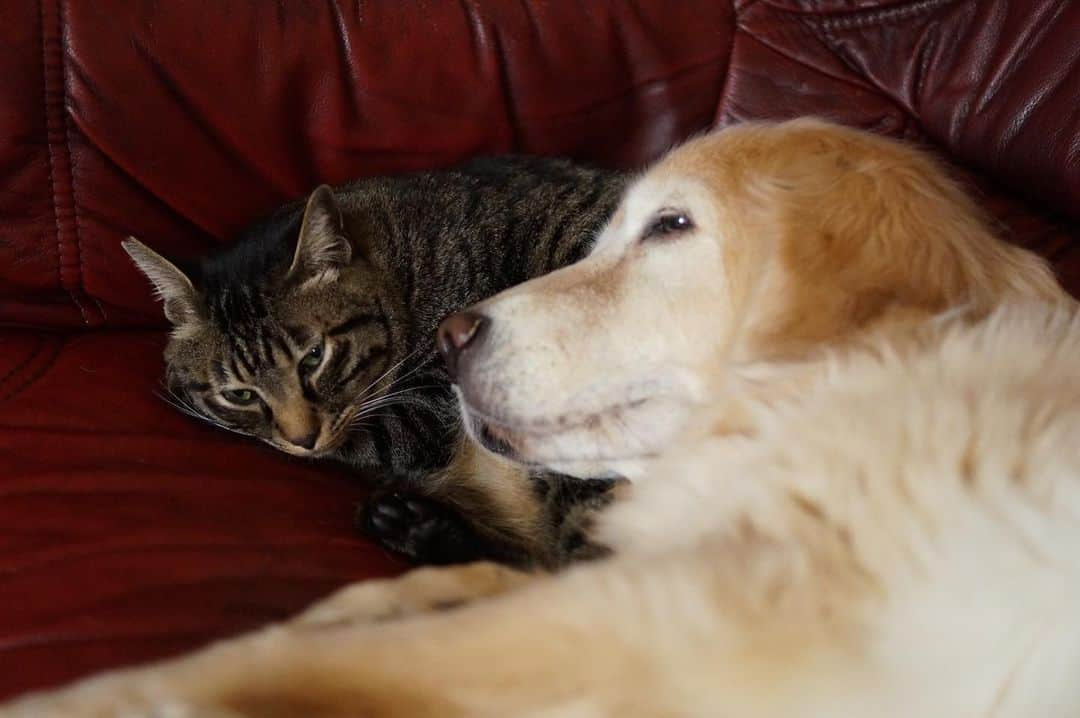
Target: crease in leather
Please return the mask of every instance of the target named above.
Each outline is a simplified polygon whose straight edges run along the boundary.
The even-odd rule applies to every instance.
[[[866,11],[857,11],[850,16],[840,17],[831,15],[819,17],[816,22],[811,15],[804,20],[807,27],[824,43],[829,52],[855,76],[865,83],[872,92],[895,105],[897,109],[918,126],[925,142],[930,145],[930,139],[937,150],[954,162],[959,162],[950,146],[953,136],[958,133],[956,126],[965,124],[971,116],[978,114],[983,105],[978,103],[979,97],[974,98],[977,104],[974,109],[967,109],[973,98],[964,98],[960,105],[963,109],[956,114],[946,138],[933,137],[926,129],[918,112],[899,95],[899,90],[881,84],[857,66],[834,33],[839,30],[861,29],[901,19],[907,19],[946,7],[963,5],[959,0],[921,0],[908,6]],[[1008,128],[1009,136],[1019,135],[1019,127],[1069,76],[1065,71],[1054,85],[1038,95],[1030,97],[1016,108]],[[1058,210],[1046,206],[1029,196],[1027,202],[1042,211],[1051,211],[1058,215]],[[919,64],[919,77],[915,79],[916,86],[920,86],[928,71],[925,65]],[[1034,34],[1041,41],[1054,23],[1042,23],[1042,29]],[[1003,85],[1020,70],[1006,72]],[[976,163],[972,170],[987,172],[991,170]],[[1021,53],[1031,53],[1031,44],[1024,44]],[[1056,5],[1058,11],[1054,18],[1064,10],[1066,3]],[[1009,65],[1015,62],[1022,63],[1023,56],[1018,60],[1010,55]],[[999,48],[996,42],[992,49]]]
[[[748,37],[784,58],[807,70],[834,81],[877,95],[893,104],[896,104],[891,98],[882,94],[879,88],[869,82],[859,82],[862,78],[859,74],[856,78],[840,76],[816,66],[805,59],[795,55],[774,42],[768,40],[763,33],[747,31]]]
[[[0,376],[0,391],[3,391],[4,385],[10,378],[18,373],[28,364],[33,361],[40,352],[44,343],[41,337],[34,337],[35,341],[33,347],[23,358],[19,360],[2,376]]]
[[[1024,71],[1022,67],[1038,43],[1042,41],[1052,29],[1053,23],[1065,8],[1064,3],[1059,3],[1052,18],[1046,19],[1042,18],[1021,30],[1020,36],[1014,38],[1012,44],[1025,54],[1018,58],[1010,54],[1007,61],[991,73],[975,102],[974,113],[981,113],[995,100],[999,92],[1019,73]],[[1059,81],[1068,77],[1068,73],[1063,73]]]
[[[152,199],[168,210],[171,217],[192,230],[188,235],[194,238],[200,235],[208,241],[192,242],[193,249],[200,253],[209,251],[218,244],[217,239],[211,229],[199,223],[197,219],[187,214],[166,196],[154,191],[144,179],[138,175],[138,171],[121,162],[106,142],[97,133],[92,124],[79,122],[80,116],[73,108],[70,114],[84,143],[96,150],[102,161],[129,180],[134,188]],[[100,226],[104,226],[119,236],[127,236],[131,232],[130,228],[117,226],[115,220],[106,219],[93,211],[84,208],[80,215],[92,218]],[[159,310],[154,315],[158,320],[151,326],[162,327],[167,326]],[[95,302],[104,310],[102,302],[95,297]],[[74,75],[79,70],[72,70]]]
[[[713,114],[713,123],[719,123],[726,110],[726,102],[728,90],[732,74],[732,65],[735,54],[736,44],[739,39],[739,34],[742,30],[741,23],[741,10],[736,0],[730,0],[732,31],[727,50],[723,75],[716,105]]]
[[[210,142],[214,146],[239,166],[246,168],[251,175],[257,178],[266,185],[274,196],[289,197],[295,193],[284,183],[279,184],[273,173],[268,171],[241,149],[239,145],[224,132],[197,106],[194,95],[186,91],[181,82],[143,42],[136,38],[132,42],[132,46],[145,61],[166,92],[175,100],[176,105],[194,124]]]
[[[672,81],[695,72],[704,68],[715,66],[721,57],[717,55],[698,62],[676,68],[661,76],[648,78],[635,83],[615,94],[601,98],[572,109],[543,115],[541,119],[557,119],[585,114],[595,109],[618,101],[639,91],[643,88]]]
[[[26,359],[21,362],[6,374],[0,381],[0,404],[12,399],[24,391],[45,374],[55,363],[61,352],[65,342],[60,337],[41,337],[40,341]],[[4,384],[10,381],[12,386],[5,388]]]
[[[490,55],[495,67],[501,92],[503,96],[507,124],[510,129],[512,146],[516,148],[521,147],[524,134],[516,96],[509,66],[509,59],[504,49],[497,25],[490,34]],[[480,36],[485,36],[482,25],[478,25]],[[478,17],[476,23],[483,23],[482,18]]]

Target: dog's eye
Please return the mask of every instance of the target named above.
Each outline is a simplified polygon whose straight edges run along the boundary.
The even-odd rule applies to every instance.
[[[667,212],[659,215],[650,223],[642,236],[642,240],[658,239],[685,232],[693,228],[694,224],[687,214],[676,212]]]
[[[234,404],[241,405],[246,405],[252,403],[256,398],[255,393],[248,389],[237,389],[235,390],[223,390],[221,394],[226,400]]]

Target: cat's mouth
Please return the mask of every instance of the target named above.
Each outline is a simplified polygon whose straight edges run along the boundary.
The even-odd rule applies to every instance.
[[[318,442],[311,448],[304,447],[274,438],[266,438],[262,440],[277,450],[293,456],[304,458],[317,459],[326,458],[332,455],[344,442],[344,437],[324,444]]]
[[[312,459],[321,459],[331,457],[344,445],[348,438],[348,426],[339,426],[340,422],[332,422],[322,426],[312,445],[306,446],[289,441],[281,436],[276,435],[261,438],[263,441],[278,450],[296,457]]]

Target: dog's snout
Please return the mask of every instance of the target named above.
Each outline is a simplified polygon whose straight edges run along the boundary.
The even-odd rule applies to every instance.
[[[489,321],[484,315],[468,312],[460,312],[451,315],[444,320],[439,327],[437,339],[438,347],[444,358],[449,373],[452,379],[456,379],[461,355],[468,347],[475,347]]]

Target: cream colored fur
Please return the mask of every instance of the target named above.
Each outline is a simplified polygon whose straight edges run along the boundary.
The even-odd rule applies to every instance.
[[[779,125],[745,125],[699,138],[677,149],[631,187],[588,259],[510,290],[474,308],[491,319],[487,337],[458,364],[459,393],[470,430],[482,422],[525,459],[586,476],[612,468],[633,476],[684,430],[686,416],[736,389],[744,374],[772,373],[777,364],[805,361],[823,349],[854,341],[876,326],[897,328],[959,304],[980,311],[1010,297],[1056,299],[1062,293],[1039,259],[996,239],[969,198],[927,157],[903,145],[872,135],[805,120]],[[686,215],[694,227],[675,236],[644,238],[651,224],[666,213]]]
[[[813,122],[740,128],[697,140],[676,151],[635,184],[589,260],[482,304],[493,331],[461,389],[470,411],[480,408],[526,460],[553,459],[583,468],[633,467],[639,480],[600,520],[595,534],[615,549],[615,557],[533,580],[488,566],[426,572],[349,589],[300,619],[159,666],[113,674],[0,708],[2,718],[43,717],[521,716],[960,717],[1080,716],[1080,367],[1080,314],[1037,260],[992,238],[973,206],[927,159],[898,144]],[[657,245],[637,240],[660,208],[690,213],[695,229]],[[485,596],[458,609],[427,613],[425,607]]]

